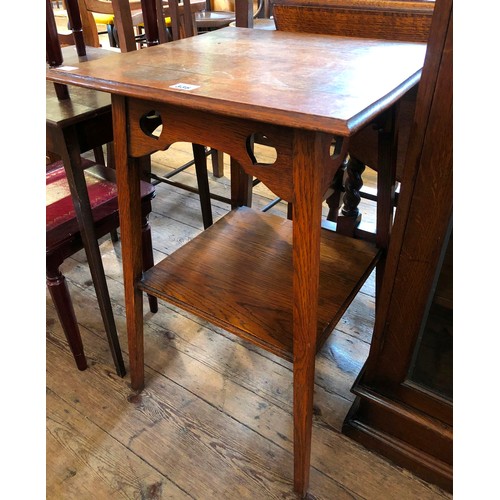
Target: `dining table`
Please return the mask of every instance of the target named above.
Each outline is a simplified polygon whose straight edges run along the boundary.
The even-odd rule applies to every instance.
[[[293,363],[294,490],[304,497],[308,491],[312,427],[315,356],[375,267],[383,262],[390,235],[394,181],[398,101],[419,82],[426,51],[426,44],[228,27],[198,36],[77,65],[47,70],[47,80],[111,93],[116,168],[118,189],[131,387],[140,391],[144,386],[143,291],[177,306]],[[225,152],[235,160],[231,175],[231,210],[225,216],[146,272],[142,273],[138,158],[169,147],[177,141],[201,143]],[[379,184],[376,240],[371,242],[342,233],[321,216],[325,194],[348,154],[350,138],[370,123],[379,130],[386,162],[381,164],[379,175],[386,181]],[[290,219],[248,207],[248,192],[253,178],[257,178],[279,197],[292,205]],[[276,151],[276,160],[270,164],[257,163],[252,147],[255,134],[264,135]],[[145,123],[152,110],[159,118],[162,128],[152,132]]]

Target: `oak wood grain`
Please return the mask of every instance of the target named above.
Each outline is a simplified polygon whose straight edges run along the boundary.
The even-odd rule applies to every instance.
[[[139,286],[143,290],[195,313],[245,338],[254,340],[260,345],[287,359],[292,359],[293,347],[292,290],[291,223],[284,219],[241,209],[239,217],[226,217],[183,247],[145,274]],[[322,258],[320,298],[322,306],[319,317],[318,332],[318,349],[331,330],[329,326],[339,320],[352,296],[353,290],[357,290],[375,264],[378,251],[368,242],[356,241],[354,250],[351,239],[325,232],[322,248]],[[354,251],[359,252],[356,261],[352,255]],[[224,261],[219,260],[219,255],[224,255]],[[197,287],[190,287],[194,281]],[[349,263],[345,262],[349,254]]]
[[[419,42],[426,42],[430,28],[434,6],[434,1],[420,0],[415,1],[373,0],[273,0],[273,13],[277,29],[285,31],[296,31],[353,37],[361,37],[391,40],[403,40]]]
[[[182,105],[197,109],[300,128],[350,135],[392,104],[418,82],[425,52],[425,44],[379,40],[353,39],[320,35],[277,32],[236,28],[225,28],[207,34],[153,47],[146,51],[136,51],[107,58],[105,62],[94,61],[80,64],[74,72],[51,68],[47,72],[47,79],[61,83],[68,83],[143,99]],[[193,90],[185,91],[169,88],[177,82],[199,86]],[[293,50],[301,53],[301,59],[287,57]],[[252,64],[242,63],[242,53],[252,60]],[[368,57],[377,62],[376,66],[364,63]],[[275,47],[270,55],[269,43]]]
[[[251,429],[277,445],[291,451],[291,367],[278,365],[262,351],[248,348],[244,343],[238,344],[207,326],[201,325],[180,311],[166,311],[166,306],[161,304],[162,314],[147,316],[145,330],[148,367],[146,379],[167,378],[218,410],[212,417],[218,419],[224,414],[242,423],[249,433]],[[75,288],[75,302],[80,320],[86,326],[83,330],[91,367],[83,379],[74,369],[49,299],[47,303],[48,335],[47,351],[48,361],[47,386],[66,402],[71,413],[81,415],[83,428],[75,425],[68,429],[67,436],[79,440],[96,458],[107,453],[101,447],[109,443],[109,434],[116,441],[115,423],[119,421],[121,449],[113,448],[115,460],[129,463],[133,457],[146,458],[141,447],[129,448],[128,437],[135,427],[133,420],[139,417],[136,406],[126,401],[131,392],[126,381],[113,376],[113,369],[109,362],[106,345],[97,322],[99,316],[92,288],[84,285],[89,279],[87,268],[76,261],[66,263],[65,271]],[[333,416],[339,402],[331,404],[332,394],[322,390],[321,385],[325,378],[333,382],[336,376],[328,367],[318,373],[315,395],[318,410],[314,418],[313,429],[311,494],[318,499],[329,499],[335,490],[321,490],[316,487],[320,471],[333,479],[354,497],[373,498],[395,497],[433,499],[447,498],[444,494],[413,477],[408,471],[404,472],[345,438],[332,425],[339,426],[343,415]],[[59,483],[61,475],[51,468],[47,477],[49,488],[56,488],[60,494],[86,491],[85,481],[87,465],[73,457],[70,462],[75,473],[69,482]],[[194,498],[204,498],[197,469],[205,466],[199,461],[189,467],[193,479],[186,491]],[[113,266],[107,266],[110,278],[112,297],[121,297],[120,261]],[[102,246],[104,262],[109,263],[120,255],[109,240]],[[123,301],[119,300],[115,307],[118,329],[124,331]],[[168,398],[169,385],[159,384],[153,389],[158,398]],[[143,432],[154,441],[158,428],[144,426]],[[154,468],[162,458],[161,454],[151,454],[147,461]],[[49,448],[48,453],[61,456],[61,443]],[[266,487],[275,488],[274,483],[254,490],[257,496],[263,495]],[[266,456],[269,467],[276,467],[276,457]],[[127,474],[123,467],[115,468],[116,478]],[[166,447],[174,450],[179,443],[174,438]],[[47,412],[52,413],[53,399],[47,398]],[[115,383],[122,387],[114,398]],[[144,480],[143,484],[154,485],[156,480]],[[359,481],[359,473],[365,471],[364,481]],[[166,497],[168,489],[164,486],[163,491]],[[94,425],[101,430],[95,434]],[[163,476],[172,477],[168,471]]]
[[[225,415],[241,423],[248,432],[254,432],[290,452],[292,448],[292,407],[291,364],[179,309],[160,303],[160,314],[150,315],[145,307],[145,339],[146,381],[167,378],[219,411],[211,416],[217,419]],[[310,494],[318,499],[329,499],[341,488],[353,497],[372,498],[445,499],[449,496],[344,437],[339,432],[352,398],[349,389],[366,357],[373,324],[373,279],[369,279],[316,357],[315,412],[313,423]],[[94,425],[109,436],[119,420],[122,429],[135,426],[130,422],[138,416],[134,405],[118,399],[133,394],[126,379],[118,381],[125,386],[116,399],[98,393],[112,381],[112,391],[116,382],[103,334],[99,312],[84,252],[65,262],[64,272],[69,280],[89,359],[91,377],[81,375],[72,365],[72,360],[50,302],[47,298],[47,356],[52,358],[47,374],[47,386],[84,417],[83,424],[91,429],[88,433],[74,425],[67,434],[83,441],[96,457],[106,454],[99,447],[110,442],[105,439],[92,439]],[[195,195],[169,186],[158,185],[151,220],[156,262],[203,230]],[[100,246],[118,330],[121,336],[126,336],[120,244],[107,239]],[[61,476],[50,469],[47,475],[48,491],[58,491],[58,496],[47,494],[50,500],[75,493],[85,498],[86,465],[73,459],[75,466],[71,481],[59,482]],[[193,498],[205,499],[201,485],[204,463],[197,461],[190,465],[189,472],[193,477],[185,491]],[[133,457],[146,458],[140,448],[129,449],[127,436],[132,435],[132,430],[124,431],[121,450],[114,448],[116,460],[134,463]],[[163,170],[172,162],[172,152],[178,152],[180,164],[190,153],[189,144],[175,144],[169,151],[156,154]],[[241,498],[273,496],[274,483],[253,490],[253,497],[243,494]],[[338,485],[333,489],[317,486],[319,478],[325,474]],[[162,454],[150,454],[147,463],[161,471]],[[170,385],[155,385],[154,392],[167,399]],[[153,441],[158,428],[143,426],[143,431]],[[259,188],[253,198],[257,205],[266,204],[259,199],[267,193]],[[175,438],[168,443],[165,453],[175,452],[178,442]],[[58,443],[47,452],[67,457]],[[276,456],[264,455],[268,467],[275,468]],[[212,179],[222,190],[229,179]],[[127,341],[121,341],[127,363]],[[47,399],[47,413],[51,413],[52,399]],[[127,473],[121,468],[116,468],[117,477]],[[162,476],[171,481],[168,469]],[[168,487],[163,487],[163,495],[167,498]],[[119,496],[118,485],[112,492]],[[216,478],[209,484],[218,484]],[[225,203],[220,209],[227,211]]]
[[[357,398],[355,405],[346,419],[345,432],[370,448],[380,452],[404,466],[410,467],[423,478],[432,481],[451,492],[453,488],[453,435],[452,364],[438,362],[432,371],[445,377],[447,388],[442,395],[439,384],[428,383],[422,384],[415,378],[413,364],[423,345],[421,339],[428,321],[437,278],[446,246],[453,243],[449,238],[453,225],[453,0],[442,0],[437,3],[429,38],[429,45],[417,99],[417,103],[403,179],[401,198],[387,259],[387,273],[382,288],[370,354],[360,377],[353,388]],[[435,344],[429,351],[430,357],[446,359],[451,346],[442,349]],[[451,319],[439,327],[449,338],[453,329],[453,323]]]
[[[78,412],[95,420],[101,430],[105,430],[107,440],[111,438],[129,449],[131,454],[138,455],[171,482],[195,498],[216,498],[232,499],[236,494],[240,498],[253,498],[263,496],[267,498],[294,498],[291,488],[292,453],[276,445],[245,426],[167,378],[159,377],[148,369],[148,378],[152,382],[142,394],[131,393],[130,388],[105,370],[91,368],[88,372],[90,391],[80,390],[72,395],[68,393],[68,401]],[[361,498],[314,469],[312,476],[319,498],[327,498],[331,491],[340,498]],[[54,366],[54,346],[49,345],[51,360],[48,368],[56,391],[64,391],[64,377],[71,369],[68,365]],[[112,411],[129,415],[126,420],[114,418]],[[100,357],[103,346],[98,343],[98,348],[91,350]],[[196,465],[201,465],[196,476],[192,472]],[[102,454],[98,446],[93,449]]]
[[[201,432],[216,433],[219,424],[215,423],[214,431],[209,430],[214,420],[223,426],[232,421],[240,422],[242,431],[236,450],[244,454],[252,450],[254,440],[272,443],[264,446],[274,454],[263,453],[262,457],[274,476],[284,469],[277,462],[282,455],[291,461],[291,404],[283,409],[256,392],[272,385],[274,395],[283,397],[290,389],[291,371],[282,367],[280,376],[268,377],[275,364],[241,344],[236,351],[237,359],[219,354],[222,340],[227,346],[234,343],[207,329],[200,330],[199,325],[188,318],[179,316],[183,331],[192,337],[191,348],[184,354],[177,349],[177,335],[173,339],[160,327],[145,329],[151,352],[151,369],[147,368],[146,379],[157,381],[141,400],[129,387],[126,381],[115,376],[107,360],[107,347],[98,330],[83,330],[91,364],[84,380],[78,379],[64,344],[64,338],[56,322],[48,330],[49,335],[47,347],[48,362],[47,383],[51,391],[64,401],[71,415],[81,415],[82,427],[73,423],[67,431],[67,439],[76,439],[97,462],[101,456],[105,459],[110,441],[122,446],[112,446],[113,461],[122,461],[136,469],[135,458],[139,457],[163,477],[163,498],[168,498],[169,483],[181,487],[193,498],[205,499],[206,488],[223,498],[230,498],[231,492],[238,491],[242,498],[276,497],[284,493],[280,482],[264,480],[248,491],[241,489],[226,474],[228,464],[207,476],[205,464],[210,455],[209,449],[197,446],[182,459],[184,434],[194,432],[189,416],[183,425],[182,409],[178,421],[171,422],[167,417],[164,425],[145,425],[149,418],[158,421],[167,409],[162,401],[169,400],[171,391],[183,395],[178,405],[188,405],[194,399],[207,408],[200,413],[202,422],[207,419]],[[318,499],[330,499],[332,494],[354,498],[383,498],[387,495],[403,495],[407,498],[442,499],[448,497],[358,446],[324,423],[329,411],[322,406],[322,412],[315,415],[311,478],[311,494]],[[68,483],[60,483],[61,473],[51,468],[48,477],[48,485],[60,493],[85,492],[88,467],[84,461],[79,460],[76,449],[69,458],[75,474]],[[114,467],[115,480],[130,481],[126,466]],[[89,292],[79,288],[82,308],[96,301]],[[140,484],[152,486],[160,481],[151,476],[139,475]],[[55,457],[62,455],[60,440],[48,450]],[[57,416],[60,411],[48,397],[48,412]],[[259,450],[254,448],[248,459],[233,467],[243,468]],[[168,453],[181,458],[171,469]],[[90,312],[82,321],[90,325],[94,315]],[[359,470],[366,470],[366,480],[359,481]],[[220,449],[222,454],[229,453],[230,443]],[[118,483],[111,483],[111,491],[117,493]],[[198,341],[202,337],[207,340],[205,349]],[[247,386],[234,385],[247,378]],[[48,307],[48,319],[55,317]],[[175,427],[186,428],[183,432],[177,432]],[[234,432],[231,425],[226,433]],[[196,405],[191,411],[200,410]],[[232,381],[235,373],[240,375]]]
[[[326,175],[322,167],[332,138],[321,131],[348,136],[388,108],[418,81],[423,46],[414,44],[313,36],[232,29],[167,45],[168,51],[158,47],[151,48],[141,62],[134,53],[106,63],[106,82],[98,61],[68,72],[68,82],[74,79],[84,86],[89,84],[112,92],[116,148],[120,212],[122,217],[124,272],[129,346],[131,350],[131,381],[134,389],[144,388],[143,327],[141,288],[189,310],[274,352],[283,350],[282,332],[276,329],[288,320],[285,331],[293,346],[294,490],[304,497],[309,484],[315,357],[318,346],[317,337],[324,341],[375,265],[379,253],[373,246],[361,260],[360,242],[346,240],[347,251],[341,260],[342,272],[329,274],[329,288],[341,292],[341,299],[329,311],[329,322],[317,336],[317,312],[324,304],[318,304],[320,267],[320,223]],[[141,131],[131,129],[138,119],[126,114],[138,101],[146,98],[155,102],[182,106],[201,132],[204,128],[203,119],[194,117],[202,110],[233,117],[246,111],[245,121],[259,120],[285,127],[296,127],[292,140],[292,156],[286,167],[292,174],[293,223],[282,219],[252,218],[242,222],[249,210],[240,210],[232,213],[161,263],[135,288],[136,282],[140,279],[137,206],[139,177],[129,150]],[[263,55],[264,41],[272,43],[277,55],[296,42],[306,54],[307,64],[285,66],[288,60],[269,57],[269,46],[265,46],[267,70],[256,68],[268,92],[256,92],[246,64],[235,64],[228,55],[246,48],[252,56]],[[220,62],[224,77],[202,62],[196,69],[197,84],[185,94],[175,92],[168,77],[186,74],[181,66],[197,54],[210,63]],[[372,64],[391,56],[386,72],[367,87],[364,80],[373,69]],[[262,296],[263,285],[270,277],[272,281],[266,290],[276,317],[261,318],[270,305],[255,303],[256,288]],[[229,258],[224,269],[214,266],[214,253],[209,250],[219,246]],[[241,139],[236,131],[224,140],[229,149]],[[267,244],[266,251],[256,251],[261,260],[251,262],[249,258],[263,243]],[[280,269],[287,247],[294,259],[288,259],[285,272]],[[268,69],[273,62],[279,66],[278,83]],[[215,52],[218,61],[214,59],[209,44],[227,42]],[[338,168],[346,153],[345,148],[335,160],[332,170]],[[177,258],[177,269],[171,277],[158,271],[168,271]],[[180,134],[189,129],[181,121],[177,126]],[[274,232],[287,225],[288,236]],[[163,58],[168,52],[172,61],[165,67]],[[242,281],[242,269],[248,269],[251,273]],[[266,265],[269,254],[273,257],[274,267]],[[338,242],[325,247],[335,250],[342,245]],[[293,299],[286,309],[282,305],[286,298]],[[272,37],[261,37],[256,33],[272,33]],[[60,73],[55,70],[48,77],[54,79]],[[398,53],[401,64],[393,64]],[[289,79],[294,69],[294,83]],[[242,305],[244,310],[231,312]],[[236,205],[246,201],[234,199]],[[353,267],[346,270],[345,261]],[[212,299],[220,292],[220,300]]]

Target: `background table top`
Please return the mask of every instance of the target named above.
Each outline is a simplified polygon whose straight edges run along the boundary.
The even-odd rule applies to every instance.
[[[74,86],[69,87],[70,99],[62,100],[58,99],[52,82],[46,81],[46,123],[55,126],[65,126],[77,122],[81,122],[96,114],[104,112],[111,113],[111,100],[109,94]],[[63,61],[63,66],[74,66],[79,64],[80,60],[95,60],[112,55],[118,52],[111,50],[107,50],[90,47],[86,47],[87,55],[79,59],[74,46],[62,47]]]
[[[425,56],[426,44],[256,30],[231,27],[198,36],[137,51],[107,57],[103,60],[80,63],[76,69],[48,69],[46,79],[66,83],[70,83],[107,92],[163,102],[234,116],[239,116],[281,125],[346,135],[350,135],[395,101],[418,81]],[[188,90],[172,88],[176,83],[195,87]]]

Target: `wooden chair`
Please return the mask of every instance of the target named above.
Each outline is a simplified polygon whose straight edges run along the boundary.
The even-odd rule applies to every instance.
[[[277,30],[332,35],[386,39],[401,41],[427,42],[434,8],[434,1],[423,0],[273,0],[273,12]],[[336,178],[327,200],[330,208],[328,219],[335,220],[352,230],[360,221],[358,205],[361,197],[377,200],[376,193],[362,191],[362,174],[366,166],[378,171],[379,161],[379,142],[381,131],[372,125],[362,130],[352,138],[349,147],[349,158],[346,164],[345,179]],[[401,182],[405,154],[409,139],[409,133],[414,114],[417,89],[412,89],[400,103],[397,118],[398,136],[398,148],[396,160],[396,181]],[[341,192],[344,188],[347,192],[343,197],[342,220],[338,220]]]
[[[69,90],[67,86],[47,84],[47,154],[52,159],[61,158],[71,175],[67,178],[73,197],[79,199],[78,212],[72,216],[83,218],[84,206],[91,212],[93,200],[88,196],[85,180],[77,175],[83,168],[80,154],[94,148],[96,159],[103,165],[102,145],[112,141],[112,130],[110,98],[107,94],[76,88]],[[117,213],[113,212],[116,196],[105,205],[109,208],[101,225],[95,227],[93,223],[78,222],[85,227],[85,234],[78,235],[76,230],[71,230],[71,238],[59,229],[49,236],[47,250],[47,275],[49,287],[59,312],[66,306],[68,314],[61,314],[61,319],[78,367],[82,370],[86,365],[72,306],[63,277],[58,270],[59,265],[71,249],[80,249],[84,242],[96,293],[117,372],[121,376],[126,375],[97,240],[103,234],[116,229],[118,222]],[[63,57],[50,0],[46,0],[47,4],[46,26],[47,30],[47,63],[52,67],[66,63],[71,65],[72,59],[106,57],[114,52],[86,46],[77,0],[67,0],[67,10],[76,50],[72,47],[65,47]],[[208,227],[212,222],[205,152],[204,146],[192,145],[196,155],[196,165],[204,226]],[[130,12],[128,8],[128,0],[114,0],[116,27],[122,42],[121,51],[137,50]],[[143,240],[145,263],[150,266],[152,262],[150,237]],[[149,213],[153,188],[149,185],[149,192],[144,188],[144,218]],[[109,187],[111,172],[106,178],[101,179],[102,185]],[[155,299],[150,305],[152,311],[156,310]],[[149,234],[145,224],[145,235]],[[56,235],[64,239],[58,241]]]
[[[163,43],[188,36],[184,31],[185,22],[183,18],[184,12],[184,3],[177,4],[177,10],[179,17],[177,22],[172,23],[168,2],[164,0],[159,2],[155,0],[149,0],[154,7],[150,12],[154,12],[154,21],[151,17],[151,19],[155,25],[153,39],[148,42],[148,35],[151,36],[152,31],[150,27],[146,32],[144,14],[142,11],[134,12],[132,16],[134,25],[137,29],[140,37],[141,46],[150,44]],[[206,0],[195,0],[189,4],[190,22],[189,33],[197,34],[198,30],[196,19],[205,11],[206,5]],[[164,18],[164,24],[162,25],[160,19]],[[179,30],[179,35],[175,35],[176,30]]]
[[[432,15],[435,2],[427,0],[273,0],[273,9],[277,29],[283,31],[334,35],[420,42],[428,39]]]
[[[47,165],[47,192],[46,261],[47,285],[78,368],[84,370],[87,365],[73,307],[64,276],[60,272],[59,267],[65,259],[85,247],[100,309],[117,372],[121,376],[126,375],[98,246],[97,239],[108,233],[114,234],[119,225],[116,186],[114,179],[114,170],[103,165],[102,145],[112,139],[110,98],[105,94],[76,88],[69,91],[66,86],[55,86],[55,94],[53,87],[47,84],[47,157],[63,159]],[[72,28],[76,50],[72,47],[64,48],[65,54],[69,55],[68,61],[82,57],[105,57],[108,52],[96,49],[87,54],[76,0],[66,0],[66,7]],[[63,55],[50,2],[47,0],[46,28],[47,42],[47,62],[51,67],[63,64]],[[154,195],[154,187],[144,182],[142,189],[143,229],[143,250],[145,269],[153,265],[151,237],[147,216],[151,210],[151,200]],[[85,239],[77,216],[83,211],[81,206],[88,202],[94,224],[84,224],[88,240],[84,246]],[[101,165],[81,157],[81,153],[92,149]],[[150,296],[150,308],[154,313],[157,309],[157,300]],[[76,180],[78,172],[82,173],[83,188]],[[78,212],[73,205],[75,193],[79,200]],[[84,189],[85,195],[78,194],[78,189]],[[72,173],[69,178],[65,172]]]
[[[217,3],[210,0],[194,0],[189,2],[189,8],[192,16],[193,34],[199,34],[204,32],[222,28],[234,24],[236,19],[235,6],[234,0],[227,2]],[[165,26],[169,31],[170,39],[177,39],[179,38],[172,34],[172,22],[170,16],[170,8],[168,2],[164,0],[161,2],[152,0],[156,5],[158,18],[161,18],[160,11],[165,18]],[[264,6],[267,0],[255,0],[253,3],[253,18],[255,18],[263,12]],[[182,18],[183,15],[185,2],[182,2],[175,6]],[[180,20],[181,39],[185,36],[191,36],[183,33],[184,20]],[[142,21],[141,15],[139,14],[134,17],[138,22]],[[165,42],[160,32],[160,43]],[[221,4],[223,8],[218,8]],[[160,30],[163,31],[163,26]]]
[[[102,25],[106,26],[106,32],[108,35],[108,39],[111,47],[118,47],[118,41],[117,26],[123,22],[123,19],[117,19],[115,23],[115,9],[111,0],[78,0],[78,1],[85,42],[86,45],[92,47],[101,47],[99,36],[102,32],[98,32],[97,25]],[[131,12],[140,12],[141,8],[141,0],[134,0],[129,2],[129,7]]]
[[[47,166],[46,181],[46,283],[64,332],[78,369],[85,370],[87,365],[80,333],[71,298],[65,278],[59,268],[66,259],[84,248],[83,242],[73,204],[64,167],[61,160]],[[117,193],[113,170],[83,158],[82,165],[85,171],[96,236],[98,239],[114,231],[119,227],[119,219]],[[144,271],[154,266],[150,226],[148,222],[148,215],[151,211],[151,201],[155,193],[154,187],[149,183],[141,182],[141,191],[143,226],[142,250]],[[151,312],[157,312],[158,306],[156,297],[148,296]]]
[[[213,9],[210,0],[194,0],[188,3],[192,18],[193,29],[195,34],[222,28],[227,26],[235,20],[235,13],[229,10],[225,10]],[[167,0],[163,0],[160,8],[160,3],[156,1],[158,18],[160,18],[160,11],[165,18],[165,26],[171,35],[172,29],[176,29],[171,20],[169,12],[170,6]],[[181,2],[175,6],[182,17],[186,2]],[[180,29],[183,30],[183,22],[181,22]],[[160,41],[163,41],[160,34]]]

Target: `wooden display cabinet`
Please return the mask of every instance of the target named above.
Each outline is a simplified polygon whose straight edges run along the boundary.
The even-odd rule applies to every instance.
[[[343,432],[359,442],[427,480],[451,492],[452,487],[453,423],[452,363],[453,325],[452,272],[453,268],[452,241],[452,5],[450,1],[449,15],[443,33],[441,59],[422,75],[421,88],[431,85],[432,92],[422,92],[417,99],[417,114],[414,123],[425,123],[425,127],[414,126],[412,141],[406,160],[400,200],[388,252],[386,270],[377,304],[377,314],[369,356],[352,390],[357,397],[344,423]]]

